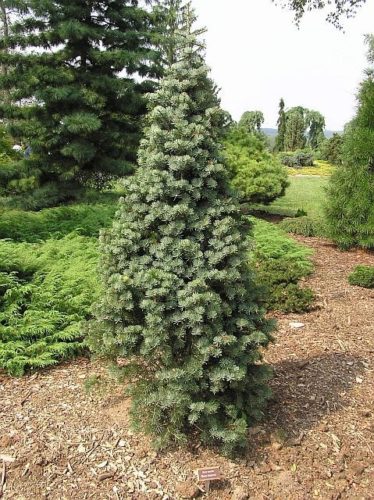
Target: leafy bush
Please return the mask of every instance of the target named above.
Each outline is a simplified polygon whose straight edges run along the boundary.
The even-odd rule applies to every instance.
[[[323,219],[319,218],[313,218],[306,216],[291,218],[287,218],[280,222],[279,226],[285,231],[291,233],[309,237],[313,237],[318,236],[322,237],[327,236],[327,231],[326,224]]]
[[[258,283],[265,289],[266,305],[269,309],[285,312],[302,312],[310,309],[314,300],[314,295],[311,289],[299,287],[298,282],[313,271],[313,266],[309,258],[312,252],[309,248],[305,247],[291,239],[279,228],[269,223],[256,219],[254,228],[255,242],[256,242],[252,258],[256,263]]]
[[[286,171],[275,156],[269,153],[266,148],[266,140],[257,134],[249,134],[242,128],[238,127],[232,129],[226,141],[224,154],[230,177],[232,186],[239,194],[242,200],[251,204],[258,203],[268,204],[284,194],[288,184],[288,176]]]
[[[97,253],[97,242],[93,239],[73,234],[58,241],[52,240],[39,244],[0,242],[0,367],[17,376],[22,375],[26,370],[40,368],[52,365],[65,358],[81,351],[83,347],[83,340],[81,332],[81,322],[89,316],[92,302],[97,296],[100,290],[96,277]]]
[[[286,153],[280,155],[280,159],[282,164],[288,167],[294,168],[298,168],[312,166],[314,165],[314,158],[312,153],[303,151],[297,151],[293,153]]]
[[[359,286],[365,288],[374,289],[374,266],[370,266],[358,265],[354,270],[349,276],[348,280],[351,285]]]

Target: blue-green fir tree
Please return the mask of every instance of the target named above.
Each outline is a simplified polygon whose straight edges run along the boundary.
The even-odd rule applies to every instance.
[[[249,226],[229,188],[225,167],[221,162],[218,139],[222,122],[222,112],[205,64],[203,48],[190,29],[179,33],[175,47],[175,62],[166,72],[158,91],[149,97],[148,125],[139,152],[139,166],[134,176],[126,182],[127,196],[122,199],[112,228],[101,236],[101,263],[105,292],[95,311],[95,318],[89,326],[89,344],[94,352],[106,355],[119,364],[129,378],[132,398],[132,418],[134,427],[153,435],[156,445],[162,446],[171,442],[184,443],[190,433],[196,431],[204,443],[217,443],[228,453],[246,444],[247,428],[262,417],[264,405],[269,395],[268,385],[269,369],[261,363],[261,347],[268,345],[273,324],[264,318],[264,312],[254,281],[254,274],[248,263],[250,244],[248,237]],[[187,8],[186,23],[190,27],[194,15]]]
[[[12,8],[14,22],[7,37],[0,41],[0,64],[8,69],[0,76],[0,92],[7,92],[12,105],[6,102],[0,104],[0,115],[10,126],[10,133],[32,153],[28,159],[10,167],[6,188],[10,194],[32,208],[50,205],[74,197],[85,186],[104,187],[108,180],[133,172],[145,108],[144,93],[151,91],[152,85],[148,78],[158,74],[158,57],[152,46],[153,16],[138,5],[138,0],[5,0],[5,4]],[[134,74],[140,75],[143,79],[135,78]]]

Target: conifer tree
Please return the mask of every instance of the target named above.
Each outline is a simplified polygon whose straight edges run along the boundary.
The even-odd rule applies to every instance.
[[[155,68],[152,62],[156,56],[150,45],[151,15],[138,6],[138,0],[46,0],[42,2],[35,0],[4,0],[11,5],[17,20],[6,40],[8,51],[0,50],[0,63],[11,69],[0,77],[0,90],[9,91],[13,106],[1,105],[0,112],[3,118],[11,120],[10,132],[26,146],[30,146],[33,153],[29,160],[19,165],[18,172],[22,172],[22,179],[13,185],[13,195],[22,194],[25,189],[34,191],[36,206],[52,204],[61,199],[71,197],[76,190],[87,184],[101,188],[110,178],[122,176],[133,170],[140,135],[141,119],[145,111],[143,94],[151,90],[149,81],[136,82],[132,75],[136,73],[143,77],[154,75]]]
[[[278,133],[276,139],[275,146],[275,150],[279,152],[280,152],[284,151],[285,147],[286,122],[285,102],[283,98],[280,99],[279,107],[279,111],[277,123],[278,129]]]
[[[342,151],[343,166],[338,169],[331,177],[328,189],[328,201],[326,209],[327,221],[332,239],[337,242],[340,247],[345,248],[357,246],[374,250],[374,38],[372,34],[367,40],[369,47],[368,59],[370,64],[366,77],[361,84],[358,96],[358,105],[356,117],[346,126]]]
[[[132,417],[135,427],[152,434],[159,447],[171,442],[184,443],[191,430],[198,432],[205,443],[219,443],[226,453],[246,444],[246,429],[262,416],[262,410],[269,393],[267,382],[269,369],[260,364],[261,354],[259,348],[268,344],[273,324],[266,320],[254,282],[254,274],[248,263],[248,221],[241,213],[238,203],[229,190],[225,167],[221,163],[218,142],[222,120],[222,112],[204,61],[202,47],[190,29],[194,15],[189,8],[186,15],[186,29],[177,34],[175,62],[167,71],[157,92],[149,96],[150,109],[148,123],[139,153],[139,166],[134,175],[126,181],[128,195],[122,199],[112,228],[101,236],[102,269],[105,294],[96,308],[95,317],[89,327],[89,343],[94,352],[106,355],[120,363],[131,381]]]

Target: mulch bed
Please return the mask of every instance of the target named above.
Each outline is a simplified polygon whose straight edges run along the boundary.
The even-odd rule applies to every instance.
[[[194,472],[199,467],[219,465],[224,479],[213,484],[206,498],[240,500],[249,499],[374,499],[374,291],[348,285],[347,276],[357,264],[374,264],[374,255],[360,251],[340,252],[323,239],[297,237],[300,241],[314,248],[315,273],[304,282],[317,293],[317,309],[305,314],[278,315],[279,327],[275,343],[266,351],[266,361],[274,367],[275,375],[272,384],[274,399],[269,407],[266,420],[249,433],[249,450],[244,457],[232,461],[193,443],[186,448],[157,454],[150,446],[148,439],[129,430],[128,417],[129,401],[122,396],[122,388],[95,384],[94,374],[104,379],[105,371],[100,365],[81,359],[35,375],[17,379],[0,374],[0,491],[4,499],[30,500],[37,499],[167,499],[190,498],[204,494],[198,489]],[[300,328],[291,328],[291,322],[303,323]],[[85,387],[91,382],[96,388],[90,391]]]

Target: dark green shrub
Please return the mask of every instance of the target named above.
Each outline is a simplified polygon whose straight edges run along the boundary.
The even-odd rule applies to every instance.
[[[227,165],[232,187],[238,192],[242,201],[251,204],[262,203],[267,204],[284,195],[285,191],[289,184],[287,171],[280,163],[277,157],[268,152],[265,139],[261,135],[255,134],[250,134],[242,127],[234,127],[226,138],[224,155]]]
[[[370,289],[374,288],[374,266],[367,266],[361,265],[356,267],[352,273],[350,274],[348,279],[350,284],[358,286],[365,288],[370,288]]]
[[[314,294],[312,290],[308,288],[301,288],[298,283],[305,275],[305,270],[303,266],[298,266],[294,260],[290,260],[286,258],[278,259],[263,259],[258,262],[257,275],[260,284],[264,287],[266,299],[265,302],[268,309],[286,312],[293,312],[298,313],[310,310],[314,301]]]
[[[327,161],[333,165],[341,166],[342,162],[342,154],[344,139],[342,135],[335,132],[332,137],[325,141],[321,149],[321,159]]]

